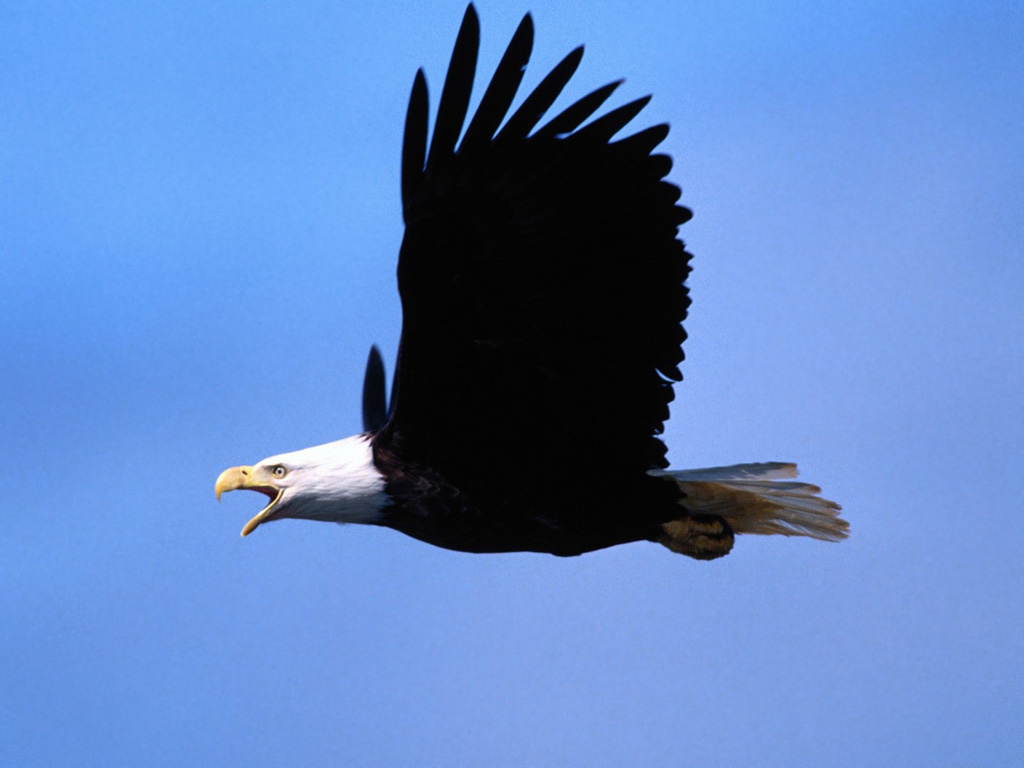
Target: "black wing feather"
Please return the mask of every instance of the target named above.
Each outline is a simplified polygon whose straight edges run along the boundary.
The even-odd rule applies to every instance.
[[[520,84],[532,51],[533,37],[533,25],[531,17],[528,13],[523,19],[499,64],[495,74],[482,99],[475,116],[472,120],[460,147],[460,152],[467,152],[488,145],[508,111]]]
[[[363,428],[365,432],[373,432],[383,427],[387,420],[386,388],[384,364],[377,345],[373,345],[368,356],[364,378],[362,397],[362,410]]]
[[[516,111],[496,138],[496,142],[507,140],[525,139],[558,97],[578,67],[584,51],[583,46],[579,46],[571,52],[549,73]]]
[[[630,154],[639,155],[648,155],[667,138],[670,127],[666,124],[659,124],[643,130],[617,142],[616,147],[627,150]]]
[[[607,143],[612,137],[635,117],[649,103],[651,96],[646,96],[615,109],[590,123],[576,134],[576,141],[592,141],[600,143]]]
[[[475,71],[479,44],[479,21],[474,8],[471,4],[467,9],[458,35],[442,93],[440,105],[427,163],[428,170],[441,170],[437,165],[448,160],[453,153],[464,123],[470,98]]]
[[[553,138],[573,131],[596,111],[624,81],[618,80],[597,89],[579,100],[566,109],[534,134],[538,139]]]
[[[408,221],[408,212],[419,193],[423,180],[426,151],[429,109],[427,87],[423,71],[419,70],[416,75],[406,116],[402,154],[401,177],[403,209],[403,220]]]

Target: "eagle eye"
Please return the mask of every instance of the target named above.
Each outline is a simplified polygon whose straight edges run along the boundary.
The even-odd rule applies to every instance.
[[[277,465],[271,468],[271,472],[275,478],[283,478],[287,475],[288,471],[286,467],[282,465]]]

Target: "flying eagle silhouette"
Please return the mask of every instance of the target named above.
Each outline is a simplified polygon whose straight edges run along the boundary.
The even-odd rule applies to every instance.
[[[377,349],[371,350],[363,391],[364,434],[225,470],[216,481],[216,494],[242,488],[268,495],[269,504],[245,525],[243,537],[267,521],[290,518],[386,526],[439,547],[469,552],[535,551],[570,556],[634,541],[652,541],[693,558],[712,559],[730,552],[736,533],[799,535],[833,541],[847,537],[848,525],[816,486],[797,481],[794,463],[760,463],[684,471],[668,470],[661,435],[680,370],[690,257],[676,232],[692,213],[677,203],[681,190],[665,180],[673,163],[654,149],[667,137],[668,125],[657,125],[616,141],[611,140],[650,100],[640,98],[580,126],[597,111],[620,83],[600,87],[536,129],[581,62],[582,46],[568,54],[505,121],[532,50],[533,24],[529,14],[522,20],[464,133],[479,44],[479,18],[470,4],[459,30],[428,149],[428,96],[423,70],[415,76],[405,126],[401,187],[405,232],[397,266],[404,321],[389,408],[386,404],[384,370]]]

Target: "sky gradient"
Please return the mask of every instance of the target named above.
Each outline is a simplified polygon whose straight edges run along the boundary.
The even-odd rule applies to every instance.
[[[642,542],[571,559],[529,554],[472,556],[435,549],[387,530],[286,521],[238,538],[259,497],[233,493],[217,506],[212,485],[221,469],[359,432],[359,388],[367,349],[378,342],[391,370],[402,319],[393,275],[400,237],[399,156],[405,106],[416,67],[425,66],[433,111],[465,5],[458,3],[7,3],[0,8],[0,389],[0,649],[0,766],[610,765],[705,766],[1020,765],[1024,758],[1024,473],[1024,10],[1014,2],[789,3],[481,2],[482,45],[475,103],[524,11],[533,10],[537,36],[524,91],[581,41],[587,55],[556,109],[606,81],[626,77],[611,106],[654,93],[635,126],[672,123],[664,148],[695,217],[681,232],[694,256],[687,359],[665,436],[675,468],[790,459],[844,507],[854,535],[840,546],[800,539],[741,537],[729,558],[702,564]]]

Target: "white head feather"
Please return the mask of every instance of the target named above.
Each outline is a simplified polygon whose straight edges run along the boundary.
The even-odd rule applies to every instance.
[[[344,523],[376,523],[382,519],[381,511],[387,502],[384,477],[374,466],[370,441],[367,435],[357,435],[345,439],[267,458],[253,466],[254,476],[267,478],[281,491],[277,500],[268,507],[266,517],[259,521],[295,518]]]

